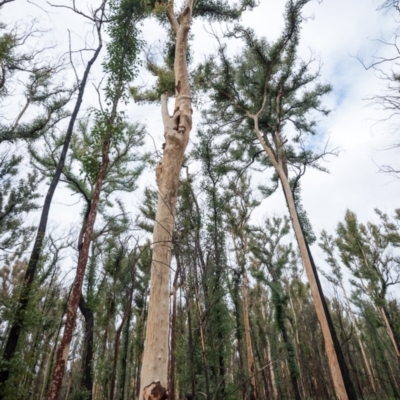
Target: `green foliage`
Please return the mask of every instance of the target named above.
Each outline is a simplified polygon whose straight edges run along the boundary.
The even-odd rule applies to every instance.
[[[302,7],[309,1],[288,1],[285,14],[286,25],[281,37],[272,44],[264,38],[258,39],[253,31],[237,25],[228,38],[240,38],[244,43],[245,47],[242,53],[232,58],[228,56],[227,45],[220,45],[219,57],[212,57],[197,69],[195,81],[198,88],[207,91],[212,100],[212,106],[207,111],[210,120],[218,121],[219,125],[225,126],[224,130],[234,131],[233,135],[239,149],[248,154],[248,160],[252,163],[256,160],[265,165],[271,165],[262,157],[258,158],[261,147],[253,132],[253,119],[248,115],[258,115],[258,125],[264,140],[272,149],[276,158],[282,158],[295,173],[295,177],[303,175],[306,167],[322,168],[317,164],[322,156],[307,143],[307,135],[315,135],[317,131],[316,113],[329,114],[322,104],[322,96],[331,90],[331,86],[318,83],[319,69],[313,72],[312,59],[304,62],[298,58],[297,53],[302,18],[301,13]]]
[[[173,96],[175,92],[175,77],[174,70],[175,50],[176,48],[175,43],[176,39],[175,34],[169,25],[167,39],[163,47],[162,56],[162,64],[158,66],[156,58],[149,53],[147,57],[147,70],[157,79],[152,88],[143,90],[137,87],[130,87],[131,94],[135,100],[140,103],[144,103],[159,102],[162,94]],[[243,11],[247,9],[252,9],[255,5],[255,0],[241,0],[240,3],[232,7],[227,0],[194,0],[193,5],[192,19],[201,18],[205,19],[210,22],[216,21],[221,22],[227,22],[239,19]],[[169,24],[166,14],[168,1],[150,1],[150,6],[153,10],[153,13],[163,25]],[[191,65],[191,58],[190,45],[189,43],[187,54],[187,64]],[[179,22],[179,16],[177,18]]]
[[[38,174],[34,172],[27,174],[26,178],[19,178],[22,157],[12,154],[12,149],[4,149],[0,170],[0,250],[4,255],[4,252],[14,251],[20,255],[27,247],[34,228],[28,226],[24,223],[28,213],[38,208],[36,201],[39,197],[38,188],[40,181]]]
[[[128,85],[134,79],[137,74],[140,64],[138,56],[144,44],[140,36],[139,26],[141,22],[147,15],[147,9],[143,5],[143,0],[112,0],[110,3],[111,21],[108,27],[108,33],[110,37],[110,41],[107,46],[107,55],[102,65],[107,77],[107,82],[105,90],[107,101],[107,106],[112,107],[116,99],[120,99],[127,103],[128,99]]]
[[[383,220],[383,224],[379,225],[370,222],[366,225],[359,223],[355,214],[351,211],[347,211],[345,217],[344,222],[338,224],[337,231],[337,236],[335,243],[340,253],[340,256],[343,263],[357,280],[353,282],[354,286],[365,292],[379,306],[384,306],[388,287],[399,283],[400,263],[400,259],[392,250],[393,246],[390,239],[393,237],[393,232],[388,235],[383,228],[385,224],[387,227],[388,217],[381,213]],[[400,231],[397,226],[397,233]]]

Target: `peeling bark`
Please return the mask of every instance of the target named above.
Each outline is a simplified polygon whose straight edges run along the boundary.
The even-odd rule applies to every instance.
[[[161,399],[164,395],[162,391],[156,392],[157,397],[148,397],[150,388],[158,382],[159,387],[165,388],[168,382],[169,338],[169,288],[171,253],[172,237],[175,215],[175,208],[179,178],[184,152],[187,146],[192,125],[192,118],[191,97],[187,65],[187,44],[193,6],[193,0],[187,0],[182,12],[178,19],[175,18],[172,1],[167,4],[167,15],[176,36],[176,44],[174,70],[176,86],[176,92],[174,114],[170,117],[167,104],[168,97],[165,93],[161,98],[162,114],[164,126],[165,145],[163,157],[156,169],[156,175],[159,193],[153,237],[153,254],[150,285],[150,296],[144,353],[142,367],[140,397],[147,400],[150,398]]]
[[[106,175],[109,162],[108,150],[109,148],[109,140],[106,140],[103,145],[102,158],[102,163],[96,179],[95,187],[93,195],[86,218],[83,225],[81,233],[82,240],[79,246],[79,250],[78,263],[70,297],[68,303],[67,314],[63,337],[57,351],[55,368],[53,372],[51,384],[47,396],[47,400],[58,400],[60,396],[62,383],[68,359],[68,355],[73,333],[75,328],[77,314],[77,310],[81,297],[82,287],[87,263],[89,256],[89,251],[100,198],[103,181]]]

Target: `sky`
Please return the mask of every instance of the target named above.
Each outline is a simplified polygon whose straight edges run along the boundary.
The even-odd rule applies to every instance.
[[[392,15],[378,10],[379,0],[324,0],[310,2],[304,9],[304,16],[308,17],[302,28],[299,56],[306,59],[312,54],[322,63],[321,81],[332,84],[333,92],[325,98],[325,103],[332,111],[329,117],[321,119],[317,143],[322,145],[329,140],[330,147],[341,149],[338,157],[329,157],[325,165],[329,170],[329,174],[311,170],[306,173],[302,185],[303,204],[317,236],[324,229],[332,233],[347,209],[354,210],[362,223],[375,218],[373,209],[377,207],[390,214],[399,206],[400,182],[387,175],[379,173],[379,165],[385,164],[398,165],[399,152],[384,150],[398,139],[392,129],[398,121],[392,119],[390,123],[378,122],[388,116],[366,99],[381,92],[384,85],[375,70],[365,70],[357,56],[361,57],[367,65],[371,63],[374,56],[390,55],[392,50],[378,39],[390,38],[397,25]],[[37,19],[39,25],[49,29],[40,40],[57,45],[54,51],[61,55],[68,50],[68,31],[70,31],[72,47],[79,48],[85,40],[90,46],[94,40],[89,23],[65,9],[50,7],[48,3],[41,0],[17,0],[3,7],[0,18],[7,23]],[[252,27],[258,35],[273,40],[279,36],[283,26],[284,0],[260,0],[260,4],[255,11],[244,13],[243,24]],[[69,228],[79,225],[82,204],[61,187],[57,191],[51,211],[50,219],[52,226]],[[163,142],[163,130],[160,110],[157,105],[140,106],[132,102],[126,107],[130,120],[144,122],[159,151]],[[217,44],[210,34],[210,25],[200,21],[195,24],[192,30],[194,41],[192,46],[195,62],[201,61],[209,54],[217,49]],[[254,223],[260,223],[264,217],[286,212],[283,195],[279,192],[264,201],[254,215]],[[143,27],[144,36],[149,46],[156,47],[165,36],[164,31],[152,20],[145,23]],[[123,197],[130,211],[135,214],[143,192],[139,190]],[[82,116],[90,106],[96,106],[97,97],[91,84],[85,94]],[[141,181],[141,187],[147,184],[155,187],[154,171],[148,170]],[[101,68],[99,62],[93,72],[91,82],[95,84],[101,79]],[[316,245],[313,249],[318,264],[323,265],[323,256]],[[81,7],[100,2],[79,0]],[[139,83],[150,83],[150,78],[146,75],[140,77]],[[72,4],[69,0],[53,0],[54,4]],[[191,141],[195,141],[196,132],[192,131]],[[82,64],[76,57],[78,72]],[[195,111],[195,123],[199,118]]]

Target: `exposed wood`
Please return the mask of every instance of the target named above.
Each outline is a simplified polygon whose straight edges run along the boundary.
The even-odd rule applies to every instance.
[[[176,94],[175,99],[174,114],[170,116],[167,103],[168,99],[166,94],[162,95],[161,101],[162,115],[164,127],[165,145],[162,159],[156,169],[156,173],[158,189],[158,202],[153,237],[153,254],[150,285],[150,295],[144,354],[141,375],[140,396],[147,400],[148,398],[161,399],[167,389],[168,379],[169,339],[169,288],[172,236],[174,225],[174,218],[179,178],[184,153],[187,146],[192,125],[192,108],[187,63],[187,45],[193,7],[193,0],[188,0],[177,20],[174,15],[173,3],[171,0],[167,7],[167,14],[176,36],[175,59],[174,66]]]

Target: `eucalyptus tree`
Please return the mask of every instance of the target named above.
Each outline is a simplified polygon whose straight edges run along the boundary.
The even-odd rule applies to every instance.
[[[290,232],[289,218],[283,218],[266,219],[264,229],[253,229],[251,237],[250,247],[253,254],[253,267],[259,266],[254,269],[253,275],[259,280],[270,288],[271,292],[271,300],[274,307],[276,325],[282,336],[286,349],[293,392],[294,396],[296,400],[301,399],[299,387],[299,368],[297,364],[295,349],[287,327],[289,297],[284,288],[282,282],[284,271],[293,256],[293,251],[290,245],[285,245],[281,243],[282,239]]]
[[[250,306],[249,295],[250,291],[248,273],[248,256],[250,252],[249,245],[249,236],[250,230],[249,221],[252,213],[256,207],[260,205],[259,201],[252,197],[252,192],[250,188],[250,179],[244,175],[234,177],[229,183],[228,188],[225,193],[225,198],[230,199],[225,211],[227,222],[227,226],[229,230],[235,254],[237,269],[235,269],[233,274],[234,288],[233,300],[236,306],[236,319],[240,318],[240,314],[242,314],[243,328],[245,338],[246,350],[247,372],[247,378],[250,384],[250,399],[253,400],[259,398],[259,389],[257,383],[259,378],[256,370],[254,345],[252,341],[250,322]],[[238,342],[240,342],[241,330],[241,323],[237,320],[237,332]],[[241,284],[241,308],[239,305],[239,297],[238,288]],[[238,343],[239,353],[241,352],[240,343]]]
[[[245,8],[253,5],[254,0],[241,0],[238,8],[230,8],[227,1],[201,0],[186,0],[179,12],[173,0],[156,1],[154,11],[161,21],[167,24],[171,39],[169,48],[166,52],[166,66],[162,68],[150,62],[153,73],[159,77],[155,89],[141,94],[134,89],[133,93],[138,99],[157,100],[161,97],[161,108],[164,127],[165,144],[163,146],[163,157],[156,169],[156,175],[159,194],[153,237],[153,261],[149,310],[146,331],[146,343],[142,368],[140,396],[162,399],[167,397],[168,361],[169,300],[169,268],[171,261],[171,248],[175,209],[180,170],[192,127],[192,101],[188,67],[188,47],[189,31],[195,17],[221,21],[238,18]],[[175,93],[175,102],[173,116],[168,112],[168,99]]]
[[[69,240],[64,237],[56,240],[50,235],[46,240],[43,256],[40,263],[32,297],[33,301],[28,305],[24,328],[24,340],[20,341],[17,354],[9,365],[10,377],[6,384],[2,389],[2,396],[7,399],[20,398],[27,398],[32,391],[39,392],[42,381],[43,373],[47,359],[47,354],[41,351],[42,347],[49,345],[57,327],[60,316],[61,292],[63,292],[62,284],[58,277],[60,273],[60,262],[62,258],[63,249],[69,246]],[[1,323],[2,336],[6,337],[9,330],[12,325],[15,310],[17,306],[27,262],[26,260],[21,261],[15,260],[12,264],[6,260],[2,266],[1,280],[3,291],[0,297]]]
[[[316,131],[316,123],[313,112],[328,113],[321,104],[321,97],[330,91],[330,86],[316,83],[320,70],[312,72],[312,59],[308,62],[300,61],[297,55],[302,17],[302,9],[310,0],[291,0],[286,3],[285,27],[281,37],[274,43],[270,43],[265,39],[257,39],[252,30],[239,26],[228,36],[241,38],[244,42],[244,51],[233,59],[229,59],[225,46],[221,46],[219,61],[213,57],[198,70],[197,78],[199,83],[205,86],[213,102],[209,112],[209,117],[236,130],[230,140],[239,141],[246,152],[256,160],[262,150],[275,171],[275,181],[281,184],[300,251],[301,257],[310,283],[313,299],[323,335],[333,383],[338,399],[355,399],[356,395],[338,342],[308,245],[313,238],[307,217],[300,203],[299,192],[299,181],[309,167],[321,168],[318,163],[326,152],[316,154],[307,143],[307,135],[314,135]]]
[[[110,3],[109,27],[108,32],[111,39],[107,47],[108,53],[103,64],[104,71],[107,75],[104,91],[106,103],[101,109],[93,112],[93,124],[80,124],[80,135],[75,136],[71,145],[71,162],[74,160],[80,164],[81,174],[77,173],[72,164],[65,165],[62,172],[70,188],[82,195],[86,204],[82,226],[78,242],[78,259],[77,268],[69,299],[63,336],[57,351],[56,361],[51,384],[47,394],[47,399],[59,399],[62,381],[68,358],[68,352],[75,326],[77,309],[81,298],[81,291],[90,249],[96,216],[104,201],[116,190],[131,191],[135,189],[135,182],[142,169],[137,149],[142,143],[144,130],[142,126],[129,124],[123,112],[119,111],[120,104],[128,100],[127,89],[137,70],[137,57],[141,47],[138,26],[146,15],[146,10],[141,1],[115,0]],[[54,156],[57,152],[51,147],[50,155],[44,158],[37,154],[32,153],[36,162],[41,163],[47,168],[51,166],[57,170],[58,166]],[[54,141],[57,146],[57,138],[51,134],[48,143],[52,147]]]
[[[25,32],[23,26],[15,26],[11,29],[5,24],[0,23],[0,31],[5,31],[0,36],[0,67],[1,71],[0,86],[0,107],[2,118],[0,124],[0,252],[25,250],[32,234],[33,227],[28,227],[23,223],[28,212],[38,208],[35,200],[39,198],[38,187],[40,180],[35,172],[28,172],[26,178],[21,178],[21,171],[27,167],[22,165],[24,142],[30,142],[41,137],[47,131],[69,115],[65,107],[70,100],[74,90],[60,83],[63,65],[43,61],[41,55],[46,49],[42,48],[30,51],[26,50],[26,44],[33,45],[36,35],[40,32],[33,25],[29,31]],[[22,108],[12,115],[15,98],[19,99],[23,104]],[[35,116],[31,119],[27,115],[29,108],[35,108]],[[17,248],[22,245],[22,249]]]
[[[390,287],[400,283],[400,257],[396,254],[396,250],[399,246],[400,230],[398,223],[398,211],[397,218],[390,219],[387,215],[377,210],[380,221],[380,225],[370,222],[365,225],[359,222],[355,213],[347,211],[343,222],[339,223],[337,229],[337,237],[333,238],[325,237],[323,249],[331,259],[335,256],[333,252],[335,248],[339,251],[341,261],[355,279],[351,280],[352,285],[372,301],[381,317],[399,363],[400,363],[400,332],[396,328],[388,308]]]
[[[0,66],[2,73],[0,88],[0,105],[3,113],[7,113],[7,118],[3,118],[0,125],[0,248],[7,251],[16,251],[17,255],[28,247],[34,228],[28,227],[23,223],[27,212],[38,208],[35,200],[39,197],[38,188],[40,180],[36,172],[28,172],[26,178],[17,178],[26,167],[22,165],[25,147],[24,142],[31,143],[42,136],[71,114],[65,109],[76,89],[65,86],[60,75],[65,67],[56,63],[43,62],[42,53],[46,50],[43,46],[29,52],[24,51],[24,45],[31,42],[40,31],[32,26],[32,30],[22,34],[15,28],[0,36]],[[33,278],[39,262],[37,257],[33,271],[31,263],[27,263],[23,288],[11,327],[8,334],[3,352],[0,373],[0,395],[9,376],[9,365],[15,353],[27,308]],[[24,105],[16,116],[10,117],[7,105],[13,92],[21,94]],[[36,115],[30,119],[27,111],[33,107]],[[1,28],[6,30],[7,26],[1,23]],[[24,93],[19,93],[22,85]]]
[[[347,312],[351,320],[354,327],[362,355],[370,385],[373,393],[377,391],[371,364],[367,356],[366,350],[362,338],[361,332],[358,326],[358,323],[351,306],[350,299],[346,290],[341,266],[335,254],[335,245],[333,237],[325,231],[321,232],[321,240],[319,245],[326,254],[326,261],[331,268],[332,274],[326,274],[325,272],[321,271],[327,280],[332,283],[336,287],[340,287],[344,296],[346,304]]]

